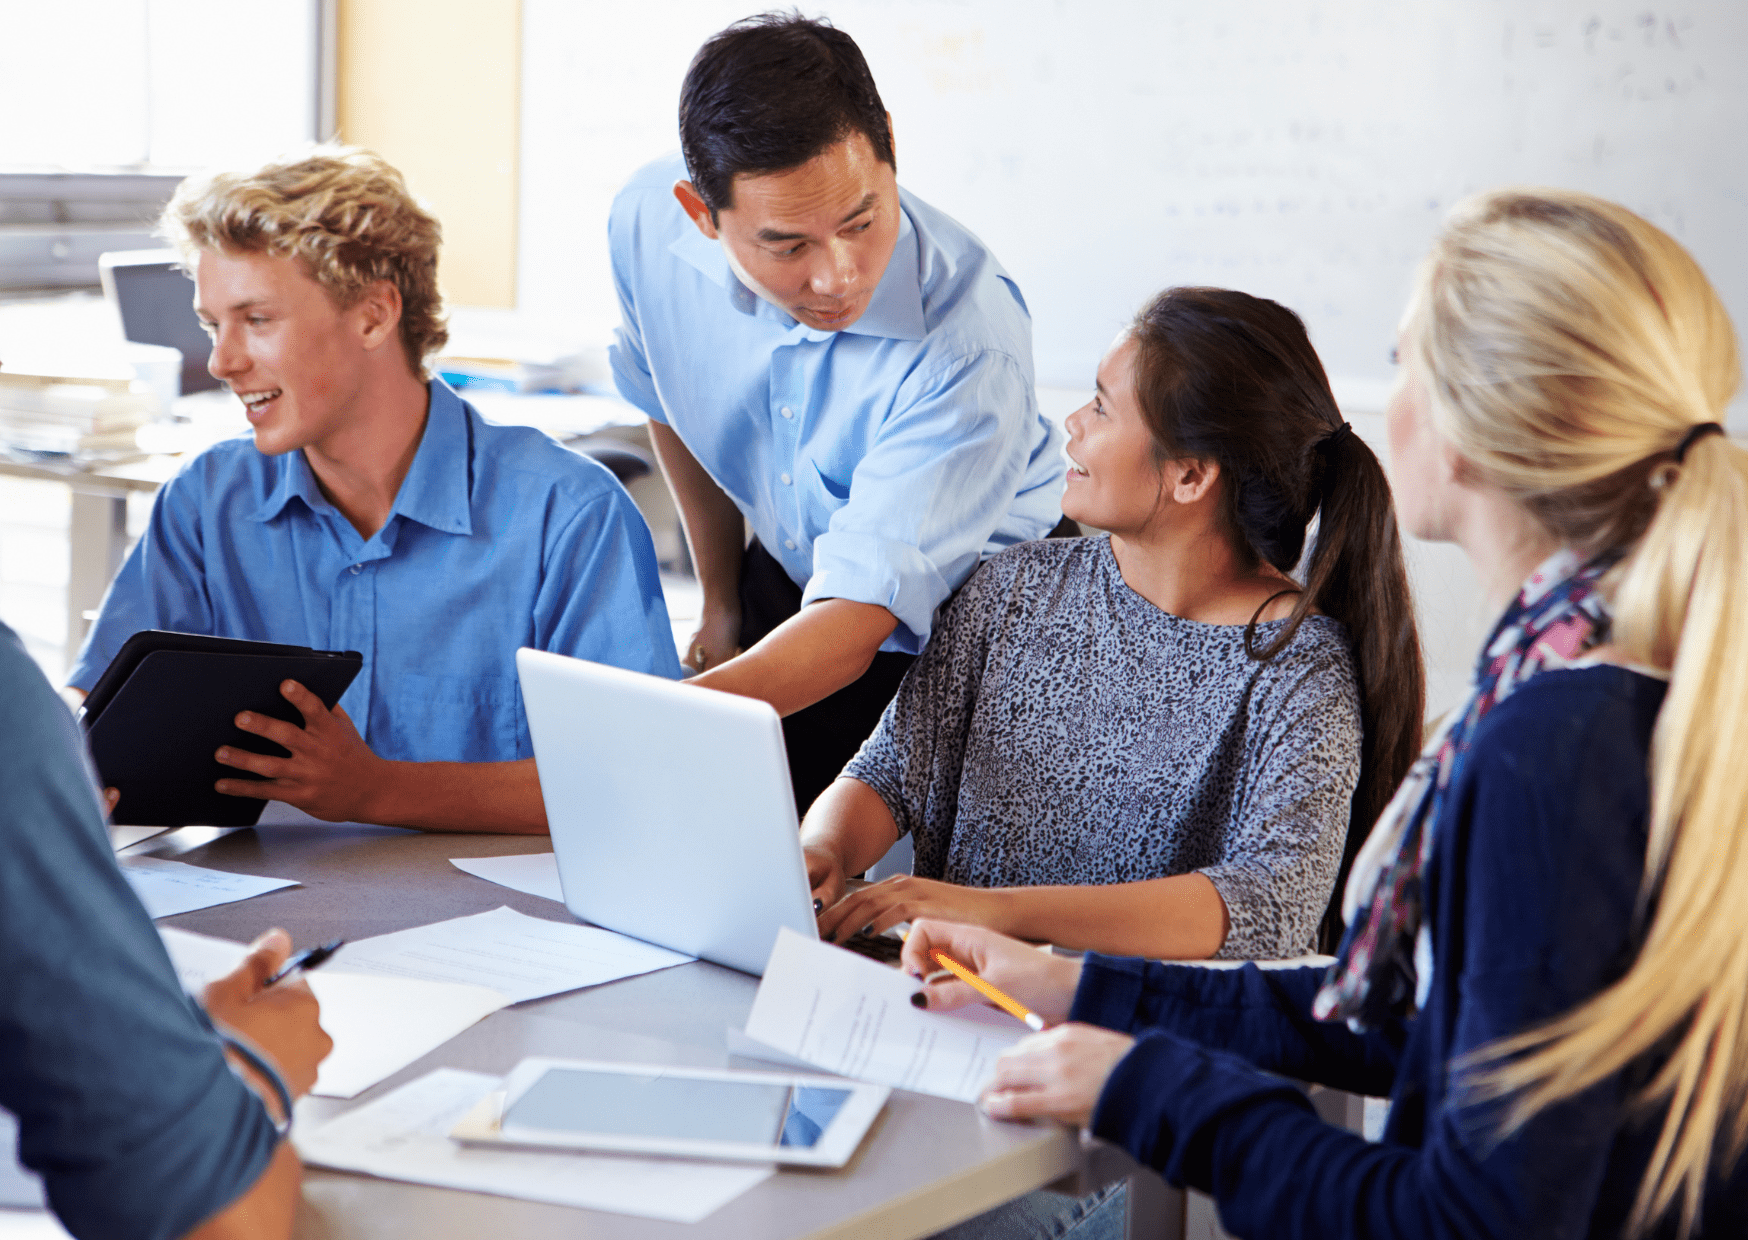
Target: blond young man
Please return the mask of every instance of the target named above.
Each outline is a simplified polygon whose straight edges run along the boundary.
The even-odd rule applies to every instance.
[[[68,682],[87,691],[132,632],[159,628],[362,652],[364,669],[332,712],[294,681],[283,690],[305,719],[301,727],[245,713],[237,726],[283,745],[286,759],[221,748],[217,760],[263,778],[219,780],[220,793],[284,801],[317,817],[447,830],[544,831],[545,817],[514,669],[514,650],[525,645],[671,677],[679,672],[648,529],[627,495],[606,470],[530,429],[493,426],[422,365],[447,340],[436,276],[440,224],[413,200],[398,172],[369,151],[330,146],[247,173],[225,172],[181,185],[161,220],[194,275],[196,309],[215,341],[209,369],[244,402],[253,434],[219,444],[189,462],[158,496],[148,529],[119,572]]]

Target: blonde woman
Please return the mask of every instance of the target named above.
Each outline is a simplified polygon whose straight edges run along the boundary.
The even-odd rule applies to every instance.
[[[1388,413],[1398,509],[1414,534],[1461,545],[1502,616],[1478,658],[1473,696],[1434,737],[1368,841],[1346,893],[1349,930],[1336,965],[1324,971],[1225,972],[1102,957],[1052,960],[985,930],[921,921],[905,947],[906,967],[922,972],[932,948],[950,952],[1057,1023],[1002,1059],[984,1101],[996,1117],[1052,1116],[1086,1124],[1176,1180],[1213,1191],[1228,1229],[1243,1236],[1740,1236],[1748,1233],[1748,927],[1742,910],[1748,879],[1748,457],[1719,427],[1740,375],[1732,325],[1700,270],[1674,240],[1623,208],[1574,192],[1504,190],[1465,203],[1424,264],[1399,343],[1404,374]],[[1393,1098],[1380,1144],[1323,1124],[1285,1076]],[[932,1008],[971,1001],[962,985],[932,984],[918,998]]]

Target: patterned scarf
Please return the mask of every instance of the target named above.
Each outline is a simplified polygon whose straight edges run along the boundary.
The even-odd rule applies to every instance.
[[[1424,871],[1434,849],[1435,828],[1445,793],[1481,721],[1492,708],[1540,672],[1561,667],[1607,638],[1610,613],[1595,584],[1616,558],[1608,555],[1581,565],[1573,551],[1562,549],[1532,572],[1482,648],[1468,702],[1441,722],[1384,812],[1356,859],[1344,899],[1344,918],[1350,925],[1312,1007],[1319,1020],[1345,1019],[1358,1032],[1394,1017],[1407,1018],[1424,1006],[1432,975],[1431,935],[1424,921]]]

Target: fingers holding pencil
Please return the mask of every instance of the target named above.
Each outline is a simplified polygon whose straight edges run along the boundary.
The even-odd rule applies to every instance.
[[[922,984],[917,1005],[933,1010],[948,1010],[994,999],[942,966],[934,954],[940,953],[1048,1025],[1066,1020],[1079,977],[1079,960],[1055,956],[985,928],[924,919],[914,922],[901,958],[902,967]]]

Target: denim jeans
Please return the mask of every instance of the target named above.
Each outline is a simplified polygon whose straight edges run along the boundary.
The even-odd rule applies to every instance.
[[[1084,1198],[1041,1189],[938,1233],[935,1240],[1125,1240],[1128,1214],[1127,1180],[1119,1180]]]

